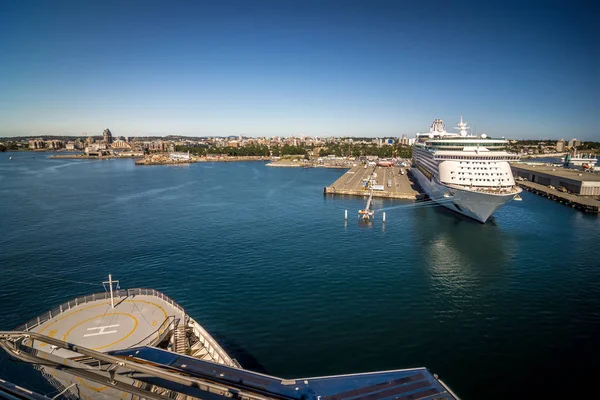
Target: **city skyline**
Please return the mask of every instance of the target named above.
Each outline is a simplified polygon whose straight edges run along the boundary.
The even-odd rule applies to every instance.
[[[600,105],[596,97],[600,84],[595,69],[599,57],[591,31],[599,8],[591,3],[571,5],[562,2],[485,4],[465,2],[419,4],[392,2],[197,2],[173,6],[158,2],[84,4],[77,1],[4,3],[0,7],[0,40],[0,72],[6,78],[0,81],[0,137],[54,135],[99,135],[108,126],[117,136],[225,136],[398,137],[427,131],[433,118],[443,118],[450,132],[462,114],[476,132],[512,139],[569,139],[594,140],[594,112]]]

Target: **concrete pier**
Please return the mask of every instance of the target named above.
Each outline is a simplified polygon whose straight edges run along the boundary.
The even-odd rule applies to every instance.
[[[516,183],[521,187],[526,190],[580,210],[585,212],[599,214],[600,202],[598,195],[600,195],[600,174],[565,168],[541,164],[513,163],[511,167]]]
[[[349,195],[358,196],[368,196],[371,191],[364,189],[363,180],[368,179],[375,172],[377,184],[383,186],[383,190],[373,190],[373,197],[384,198],[406,199],[413,200],[422,198],[423,196],[418,190],[418,185],[409,179],[409,168],[370,166],[359,165],[349,170],[331,185],[323,189],[325,194]],[[400,172],[401,168],[405,171],[403,176]],[[392,186],[387,186],[389,181]]]
[[[600,201],[588,197],[584,197],[568,193],[561,192],[556,189],[552,189],[547,186],[532,182],[526,181],[517,181],[516,183],[525,190],[532,192],[571,207],[575,208],[584,212],[598,214],[600,209]]]

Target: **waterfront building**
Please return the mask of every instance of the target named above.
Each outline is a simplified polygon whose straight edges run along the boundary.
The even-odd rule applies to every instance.
[[[104,130],[103,133],[104,142],[107,144],[111,144],[112,142],[112,134],[111,132],[108,128]]]
[[[52,149],[60,149],[64,147],[64,142],[60,140],[50,140],[46,141],[46,147]]]
[[[115,140],[111,145],[112,148],[115,149],[130,150],[131,148],[130,144],[125,141],[118,139],[120,140]]]
[[[565,143],[564,139],[561,139],[557,141],[556,147],[556,151],[559,152],[564,152],[565,150]]]
[[[40,149],[42,149],[46,147],[46,144],[44,140],[38,139],[32,139],[34,140],[29,140],[29,149],[35,150]]]
[[[107,155],[110,153],[105,143],[95,143],[90,145],[85,148],[85,154],[88,156],[102,156]]]
[[[564,168],[557,168],[539,164],[535,165],[531,165],[523,163],[513,163],[511,168],[515,177],[523,178],[535,183],[546,186],[551,185],[557,188],[563,187],[571,193],[586,196],[596,196],[600,195],[600,174],[594,173],[588,173],[576,170]]]
[[[569,140],[568,145],[570,148],[576,147],[581,145],[581,141],[575,138]]]
[[[169,154],[169,158],[172,160],[177,161],[186,161],[190,160],[190,155],[189,151],[186,153],[173,153]]]

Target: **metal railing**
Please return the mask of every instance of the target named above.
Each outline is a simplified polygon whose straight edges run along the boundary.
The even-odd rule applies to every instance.
[[[48,344],[55,348],[65,349],[75,352],[108,365],[114,366],[111,370],[115,372],[111,377],[110,383],[120,388],[126,388],[128,392],[144,398],[159,399],[155,394],[137,386],[133,386],[124,378],[132,379],[124,376],[123,371],[132,370],[139,376],[146,376],[181,385],[191,387],[223,397],[236,397],[254,400],[292,399],[291,397],[274,393],[270,393],[242,383],[232,386],[227,378],[215,377],[208,379],[201,377],[194,377],[168,370],[137,359],[133,357],[122,357],[114,356],[33,332],[6,332],[0,331],[0,348],[19,360],[31,363],[47,365],[52,368],[60,368],[73,362],[57,354],[50,357],[45,353],[43,357],[38,356],[38,351],[22,343],[24,338]],[[102,383],[108,382],[105,371],[83,368],[69,368],[67,372],[95,382]],[[116,373],[118,369],[122,369],[121,373]]]
[[[100,300],[106,300],[110,299],[110,294],[106,292],[101,292],[75,298],[52,309],[38,316],[15,328],[14,331],[21,331],[28,332],[60,314],[67,312],[73,308],[83,304]],[[201,325],[194,321],[194,329],[198,334],[200,341],[216,362],[231,366],[239,366],[221,347]],[[113,292],[115,298],[122,298],[134,295],[146,295],[156,297],[166,302],[178,310],[185,314],[185,309],[168,296],[158,290],[146,288],[135,288],[118,290]],[[168,330],[167,328],[174,322],[172,321],[158,336],[163,336]],[[170,319],[168,317],[161,326]]]
[[[239,364],[234,361],[222,348],[214,339],[201,325],[196,322],[193,327],[194,331],[198,333],[199,341],[202,344],[209,354],[215,361],[215,362],[234,367],[239,367]]]
[[[176,327],[180,320],[174,316],[167,316],[167,317],[156,330],[151,333],[147,336],[136,343],[127,347],[131,348],[139,346],[150,338],[157,333],[157,338],[151,342],[156,343],[160,343],[166,336],[169,333],[171,326]]]
[[[102,292],[78,297],[61,304],[15,328],[14,331],[30,331],[34,328],[41,325],[47,321],[82,304],[93,302],[100,300],[106,300],[110,298],[110,294],[106,292]],[[154,296],[166,302],[183,313],[185,312],[182,306],[163,293],[154,289],[142,288],[135,288],[133,289],[126,289],[114,291],[114,297],[127,297],[133,295],[145,295]]]

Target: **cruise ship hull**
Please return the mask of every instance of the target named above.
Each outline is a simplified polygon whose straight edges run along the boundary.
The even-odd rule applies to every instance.
[[[499,194],[492,194],[458,189],[444,185],[436,181],[434,177],[430,180],[420,171],[416,168],[412,168],[411,172],[417,179],[421,187],[430,198],[448,209],[476,220],[484,224],[492,214],[497,210],[513,199],[519,193]]]

